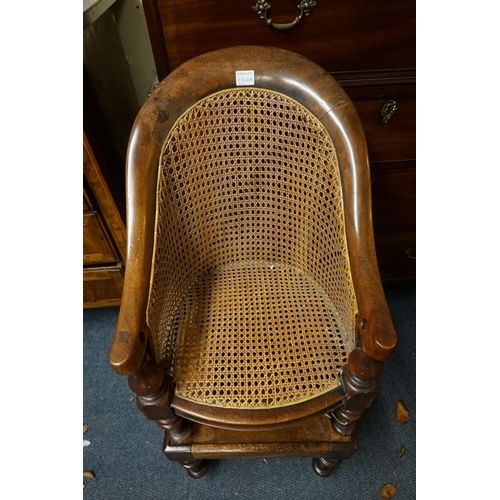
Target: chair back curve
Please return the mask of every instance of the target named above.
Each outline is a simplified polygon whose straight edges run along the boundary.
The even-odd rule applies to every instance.
[[[156,361],[165,364],[176,383],[176,396],[200,403],[227,408],[267,408],[305,402],[312,394],[325,393],[339,385],[338,374],[357,342],[358,287],[364,282],[379,281],[373,245],[369,169],[365,138],[356,110],[339,84],[322,68],[295,53],[268,47],[244,46],[204,54],[183,64],[158,85],[139,113],[132,132],[127,161],[127,196],[130,263],[140,254],[143,276],[142,288],[147,290],[145,314]],[[243,384],[204,392],[204,383],[213,389],[219,360],[210,357],[183,364],[199,352],[191,339],[202,330],[210,331],[208,353],[218,352],[248,366]],[[274,370],[278,384],[268,391],[254,390],[252,367]],[[293,342],[305,344],[300,360],[285,349],[276,356],[272,339],[294,338]],[[269,338],[268,359],[254,348],[261,334]],[[315,352],[315,372],[288,368],[307,365],[309,352]],[[244,85],[237,84],[237,71],[253,72],[253,81]],[[272,324],[263,327],[252,311],[264,312]],[[244,325],[244,335],[236,334],[232,327],[236,321]],[[311,331],[323,331],[323,340],[307,334]],[[295,391],[285,390],[292,379],[297,380]],[[334,351],[322,348],[321,343],[335,345]],[[189,364],[190,373],[180,372]]]

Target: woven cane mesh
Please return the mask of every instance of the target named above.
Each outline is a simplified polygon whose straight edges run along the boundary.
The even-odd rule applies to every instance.
[[[166,363],[175,383],[177,395],[189,401],[228,408],[269,408],[299,403],[331,390],[339,384],[338,373],[354,346],[354,323],[356,304],[349,268],[339,172],[334,145],[321,123],[297,102],[279,93],[257,88],[227,89],[197,102],[175,124],[165,141],[159,171],[155,249],[148,310],[148,320],[159,361]]]

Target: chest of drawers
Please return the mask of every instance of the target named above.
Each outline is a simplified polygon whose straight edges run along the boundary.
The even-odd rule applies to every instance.
[[[405,0],[320,0],[306,2],[297,0],[186,0],[144,0],[143,4],[158,74],[160,80],[185,61],[202,53],[225,47],[241,45],[260,45],[280,47],[303,55],[320,65],[340,82],[355,104],[366,132],[372,171],[373,215],[377,252],[381,276],[385,281],[415,278],[416,211],[415,206],[416,162],[415,107],[416,97],[415,0]],[[289,29],[276,29],[265,21],[270,18],[274,24],[292,24],[301,13],[297,5],[305,7],[301,20]]]

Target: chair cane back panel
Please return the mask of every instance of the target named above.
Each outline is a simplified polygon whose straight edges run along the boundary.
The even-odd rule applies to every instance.
[[[338,374],[355,344],[355,318],[357,307],[350,271],[339,168],[334,144],[323,125],[302,104],[280,93],[267,89],[242,87],[226,89],[203,98],[188,109],[173,125],[164,143],[159,166],[154,255],[147,315],[158,362],[165,363],[175,383],[177,397],[198,403],[225,408],[263,409],[296,404],[328,392],[340,384]]]

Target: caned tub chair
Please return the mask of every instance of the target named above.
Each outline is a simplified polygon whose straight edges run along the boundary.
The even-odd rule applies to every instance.
[[[109,360],[118,374],[127,375],[139,409],[165,431],[163,450],[169,459],[178,461],[194,479],[206,474],[209,458],[311,457],[315,473],[327,477],[335,466],[357,450],[355,423],[376,397],[382,365],[396,345],[396,336],[380,280],[373,239],[369,164],[365,138],[355,107],[339,85],[326,71],[303,57],[281,49],[251,46],[225,49],[201,55],[180,66],[157,86],[138,114],[130,138],[127,160],[127,217],[128,245],[122,302]]]

